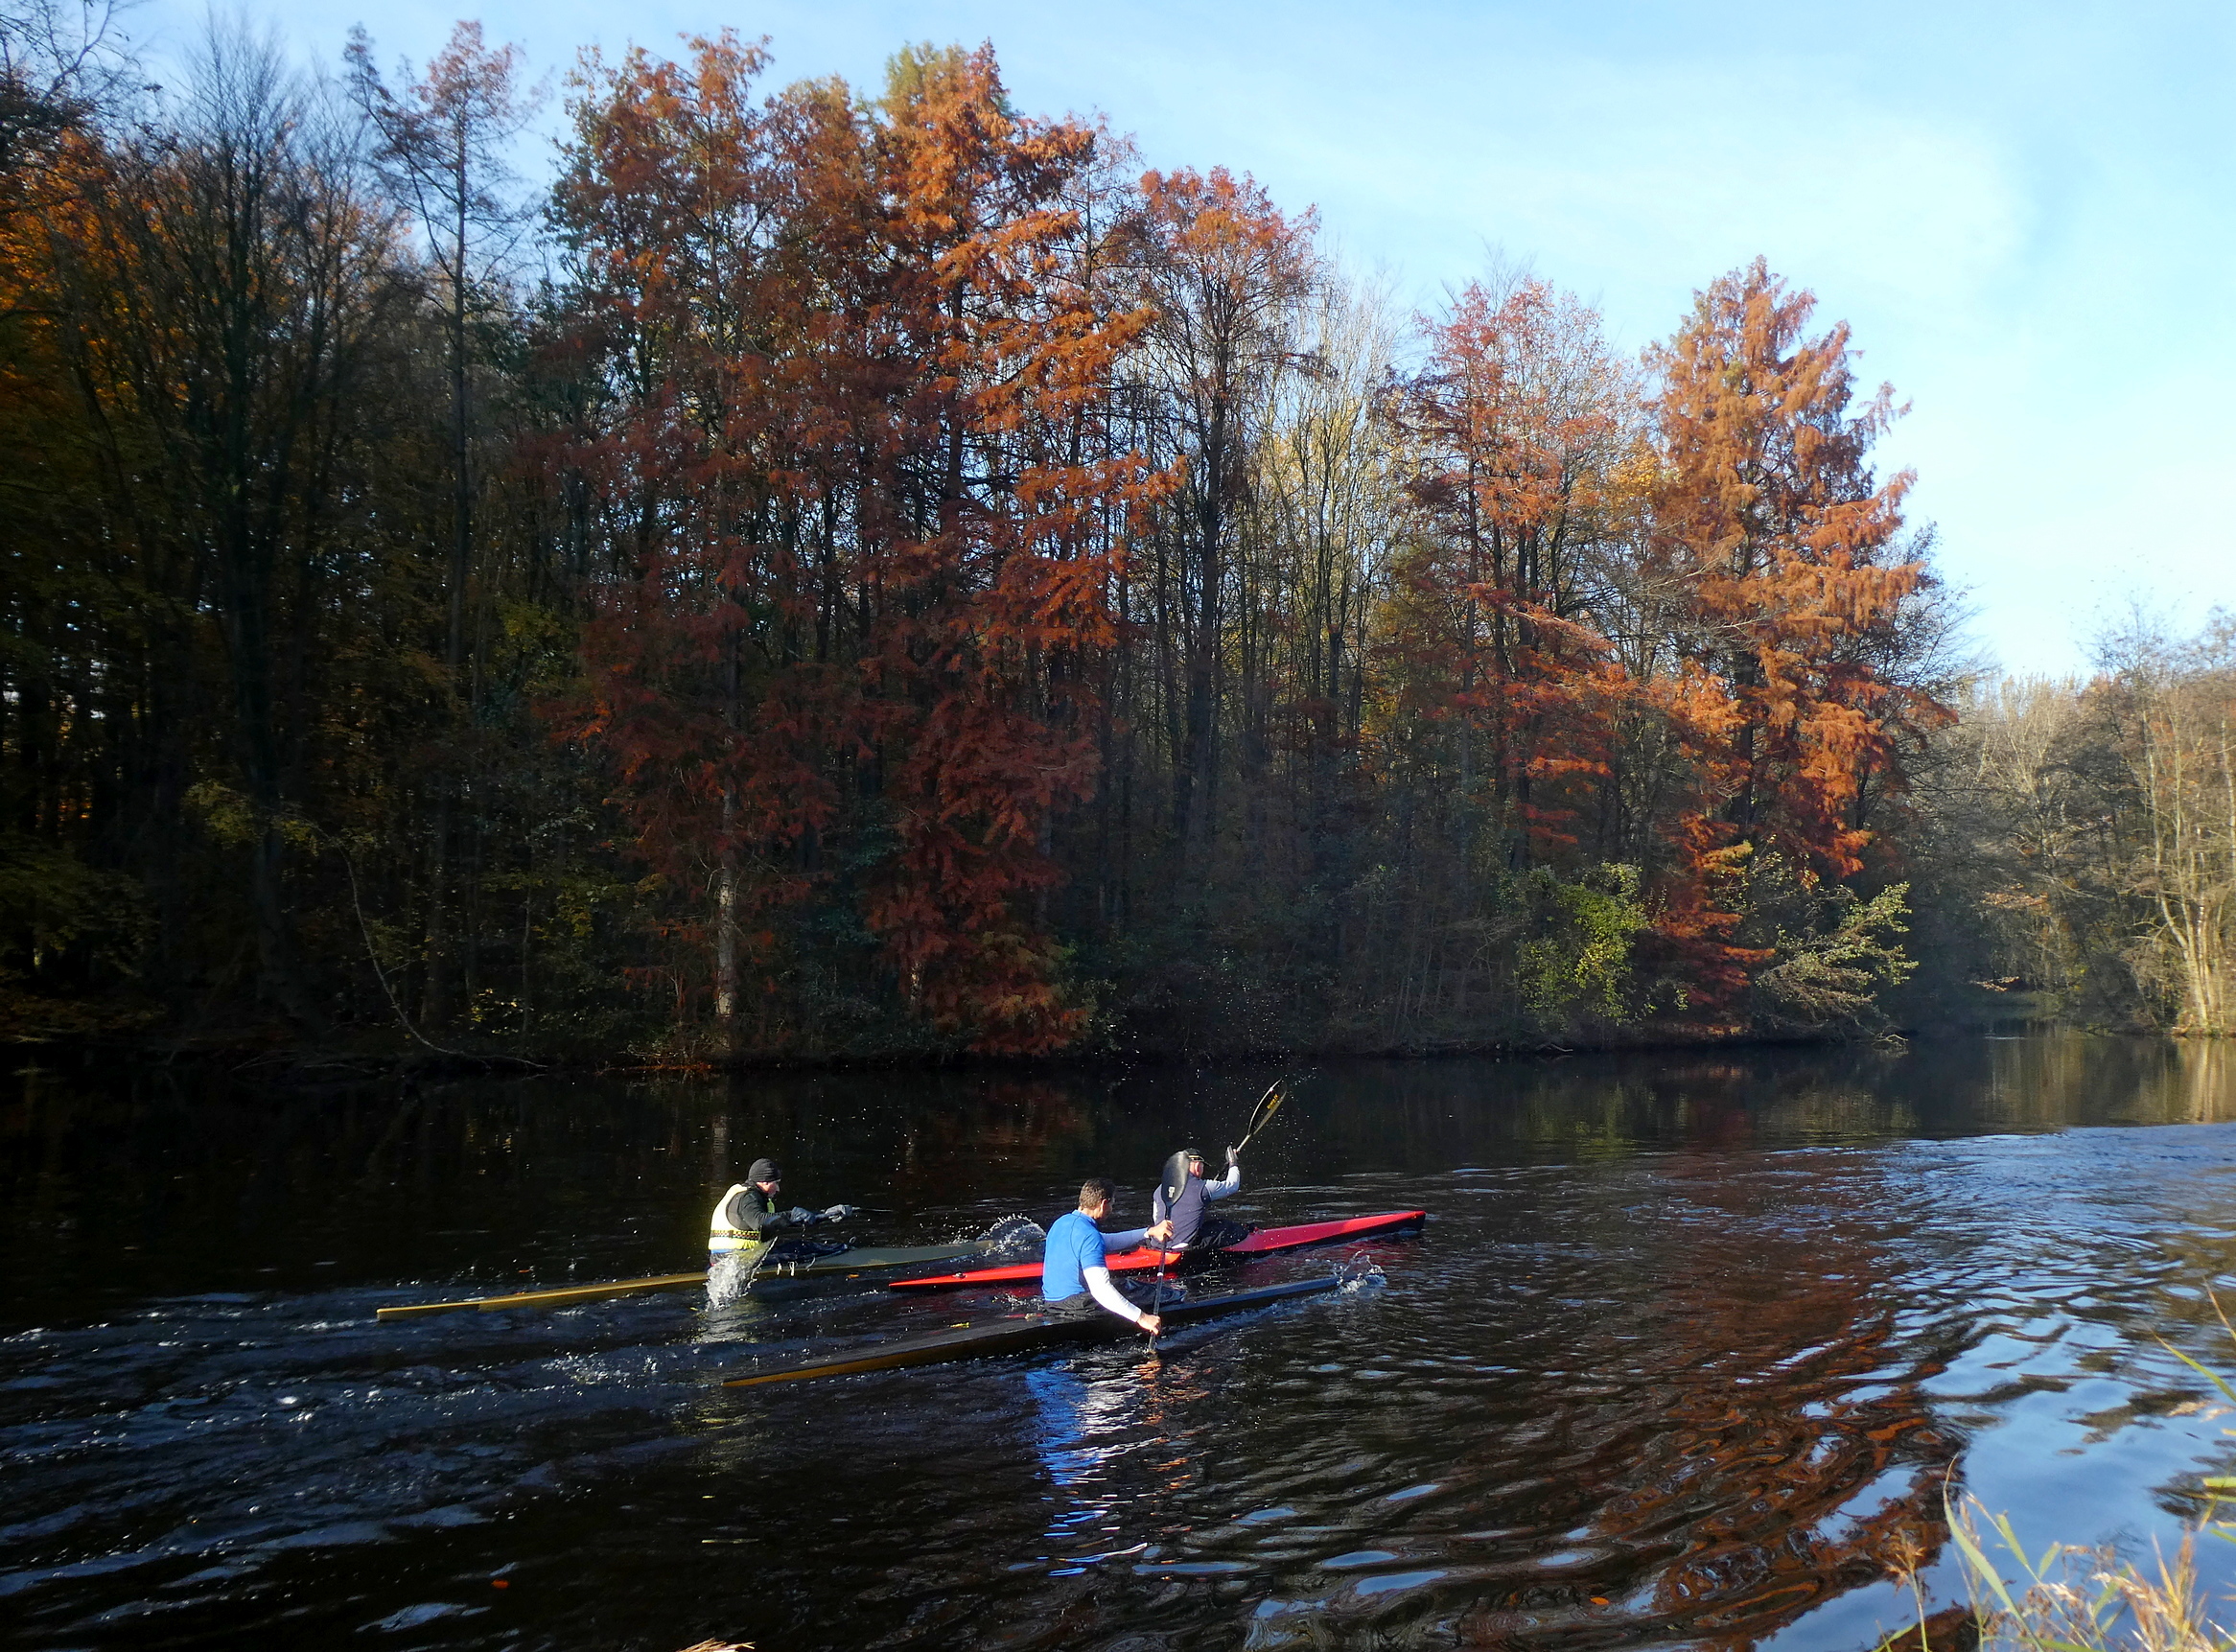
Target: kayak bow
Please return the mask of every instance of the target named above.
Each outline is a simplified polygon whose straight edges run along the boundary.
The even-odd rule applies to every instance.
[[[467,1310],[489,1311],[527,1307],[553,1307],[635,1293],[704,1284],[708,1275],[701,1271],[477,1298],[378,1308],[376,1317],[384,1320]]]
[[[729,1386],[748,1386],[973,1359],[1051,1346],[1115,1340],[1139,1334],[1135,1327],[1114,1315],[1099,1312],[1091,1317],[1039,1314],[1009,1317],[876,1344],[850,1354],[804,1356],[724,1383]],[[1171,1327],[1337,1289],[1343,1281],[1329,1276],[1167,1305],[1161,1314],[1164,1326]]]
[[[1106,1266],[1113,1273],[1148,1271],[1182,1257],[1193,1263],[1218,1258],[1246,1258],[1308,1246],[1363,1239],[1416,1226],[1426,1221],[1427,1211],[1410,1210],[1256,1230],[1236,1245],[1208,1252],[1184,1253],[1142,1247],[1106,1257]],[[1039,1281],[1043,1265],[1036,1261],[891,1281],[889,1290],[950,1289]]]
[[[698,1271],[451,1301],[382,1307],[376,1317],[384,1320],[460,1311],[490,1312],[520,1308],[556,1308],[589,1301],[705,1284],[709,1274]],[[828,1275],[952,1261],[983,1251],[979,1244],[910,1247],[858,1247],[796,1262],[769,1264],[758,1270],[758,1278]],[[750,1267],[751,1249],[739,1253]]]

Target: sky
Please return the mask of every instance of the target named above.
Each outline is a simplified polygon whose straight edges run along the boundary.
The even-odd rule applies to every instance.
[[[1316,207],[1327,244],[1356,269],[1386,272],[1403,302],[1422,310],[1502,257],[1597,304],[1617,345],[1636,351],[1672,332],[1699,288],[1757,256],[1819,299],[1818,320],[1850,322],[1863,380],[1890,383],[1912,409],[1878,450],[1884,470],[1915,470],[1912,520],[1935,524],[1938,571],[1964,597],[1983,662],[2017,673],[2085,672],[2094,637],[2141,606],[2179,632],[2236,598],[2236,6],[1913,3],[1488,3],[1061,5],[997,0],[935,3],[501,0],[464,11],[457,0],[245,0],[243,15],[274,28],[306,59],[336,65],[349,26],[363,23],[384,64],[426,61],[464,14],[560,81],[583,45],[677,50],[678,36],[726,28],[771,42],[773,82],[835,74],[871,88],[904,41],[995,45],[1015,105],[1033,114],[1098,114],[1135,138],[1146,163],[1249,172],[1289,210]],[[203,26],[202,0],[142,0],[127,26],[154,58],[189,47]]]

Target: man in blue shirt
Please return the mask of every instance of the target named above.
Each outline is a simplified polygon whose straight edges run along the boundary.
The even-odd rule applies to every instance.
[[[1148,1241],[1162,1243],[1171,1238],[1171,1223],[1166,1222],[1145,1228],[1106,1235],[1097,1224],[1110,1208],[1115,1185],[1106,1177],[1092,1177],[1083,1185],[1077,1210],[1059,1219],[1048,1231],[1044,1252],[1043,1297],[1051,1312],[1073,1315],[1089,1315],[1099,1306],[1154,1337],[1162,1330],[1159,1316],[1141,1311],[1115,1289],[1106,1264],[1107,1249],[1130,1250]]]

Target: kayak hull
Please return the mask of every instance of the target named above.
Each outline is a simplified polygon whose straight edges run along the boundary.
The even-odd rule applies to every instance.
[[[1425,1210],[1408,1210],[1257,1230],[1236,1245],[1211,1252],[1180,1253],[1144,1247],[1108,1256],[1106,1263],[1112,1274],[1153,1271],[1166,1267],[1201,1266],[1220,1259],[1250,1257],[1313,1246],[1385,1236],[1419,1226],[1428,1218]],[[889,1282],[889,1289],[906,1291],[1038,1283],[1043,1264],[1035,1262],[930,1274]]]
[[[704,1285],[709,1275],[703,1270],[468,1299],[384,1307],[377,1310],[377,1318],[385,1320],[464,1311],[492,1312],[519,1309],[555,1309],[595,1300]],[[759,1279],[849,1275],[870,1270],[947,1262],[981,1253],[983,1246],[975,1243],[916,1247],[857,1247],[795,1263],[772,1264],[757,1271]]]
[[[1090,1317],[1038,1314],[1013,1316],[875,1344],[850,1353],[801,1356],[725,1382],[726,1386],[750,1386],[968,1360],[1059,1346],[1110,1341],[1142,1335],[1136,1327],[1104,1312]],[[1342,1281],[1324,1277],[1166,1305],[1160,1315],[1167,1328],[1336,1290]]]
[[[794,1262],[768,1263],[754,1270],[756,1279],[840,1274],[943,1262],[983,1253],[984,1245],[975,1243],[929,1246],[904,1247],[854,1247],[829,1255]],[[752,1267],[751,1250],[738,1252],[748,1268]]]

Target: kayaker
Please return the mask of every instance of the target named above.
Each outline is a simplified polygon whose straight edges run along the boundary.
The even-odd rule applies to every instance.
[[[1048,1230],[1044,1250],[1043,1295],[1047,1308],[1059,1314],[1090,1315],[1099,1307],[1154,1336],[1161,1330],[1161,1318],[1137,1308],[1113,1286],[1106,1265],[1107,1250],[1131,1250],[1148,1239],[1162,1243],[1170,1238],[1170,1222],[1111,1234],[1103,1233],[1098,1223],[1110,1210],[1115,1189],[1109,1178],[1090,1177],[1082,1187],[1077,1210],[1060,1217]]]
[[[800,1206],[780,1209],[777,1198],[781,1182],[780,1169],[773,1160],[763,1157],[753,1162],[746,1182],[733,1185],[715,1204],[710,1222],[710,1253],[718,1257],[752,1245],[796,1236],[816,1223],[845,1222],[857,1213],[855,1207],[839,1203],[818,1213]]]
[[[1172,1229],[1171,1249],[1202,1251],[1223,1248],[1246,1237],[1251,1230],[1247,1225],[1208,1215],[1208,1202],[1230,1197],[1240,1189],[1239,1152],[1232,1145],[1225,1150],[1227,1170],[1218,1181],[1205,1180],[1205,1160],[1200,1151],[1191,1146],[1179,1150],[1173,1159],[1185,1159],[1188,1173],[1178,1197],[1168,1204],[1165,1186],[1160,1182],[1153,1202],[1153,1217],[1159,1222],[1169,1221]]]

